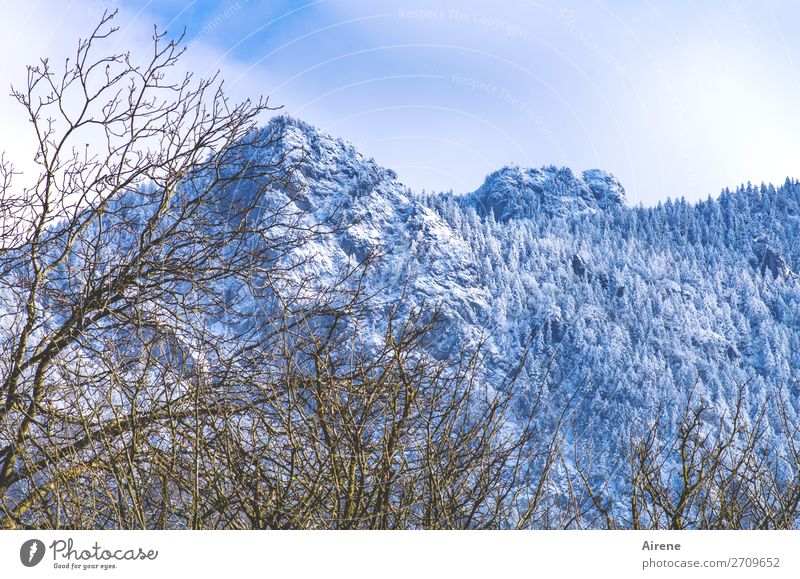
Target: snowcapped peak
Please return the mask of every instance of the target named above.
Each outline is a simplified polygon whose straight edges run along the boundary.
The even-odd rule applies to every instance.
[[[614,176],[598,169],[588,170],[577,176],[571,169],[548,166],[537,169],[506,166],[488,176],[479,189],[467,196],[467,202],[474,205],[479,214],[487,215],[491,212],[497,220],[505,222],[513,218],[529,218],[541,213],[552,215],[565,215],[611,209],[625,204],[624,188]]]
[[[307,134],[315,134],[319,133],[318,129],[312,125],[298,118],[283,114],[271,117],[267,126],[274,129],[278,129],[287,130],[292,128],[297,129]]]
[[[350,142],[333,137],[305,122],[286,115],[274,116],[260,132],[259,137],[266,146],[269,162],[284,166],[289,169],[291,188],[304,197],[308,208],[313,209],[323,205],[338,206],[355,198],[375,194],[379,191],[394,199],[405,189],[397,180],[396,173],[377,164],[373,159],[364,157]]]
[[[301,167],[304,173],[314,166],[318,169],[325,168],[335,169],[350,165],[357,165],[364,169],[373,169],[378,167],[373,160],[364,158],[351,143],[331,136],[303,121],[286,115],[281,115],[272,118],[262,131],[261,138],[284,155],[289,154],[290,160],[302,160]]]

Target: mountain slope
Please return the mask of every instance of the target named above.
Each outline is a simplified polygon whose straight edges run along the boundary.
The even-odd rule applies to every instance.
[[[742,385],[751,411],[782,396],[792,416],[796,415],[796,370],[800,365],[800,286],[793,271],[800,258],[799,183],[790,180],[780,187],[750,185],[698,204],[670,201],[651,208],[626,206],[624,189],[614,177],[598,169],[576,174],[568,169],[507,167],[492,174],[478,190],[463,197],[448,195],[417,196],[398,182],[395,174],[364,158],[352,147],[291,118],[278,117],[265,130],[285,134],[285,142],[304,152],[296,185],[309,206],[325,217],[336,216],[346,228],[316,251],[321,269],[375,252],[382,255],[368,281],[389,303],[405,291],[411,303],[440,308],[446,319],[440,343],[442,354],[486,338],[487,381],[498,384],[522,362],[517,385],[521,419],[533,404],[530,394],[544,384],[548,410],[540,415],[542,426],[553,422],[560,409],[569,405],[574,436],[597,447],[602,456],[633,430],[662,414],[675,423],[689,396],[704,402],[709,423],[724,422]],[[616,458],[603,467],[613,469]]]

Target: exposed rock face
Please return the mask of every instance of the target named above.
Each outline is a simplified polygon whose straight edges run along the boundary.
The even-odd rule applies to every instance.
[[[760,260],[760,271],[763,276],[768,271],[772,274],[773,278],[783,277],[787,277],[792,273],[782,256],[767,248]]]
[[[763,277],[769,272],[774,279],[790,277],[793,273],[783,257],[769,246],[767,237],[759,236],[753,240],[753,250],[756,260],[756,267]]]
[[[577,254],[572,256],[571,264],[573,271],[576,275],[580,277],[584,277],[587,271],[586,262]]]

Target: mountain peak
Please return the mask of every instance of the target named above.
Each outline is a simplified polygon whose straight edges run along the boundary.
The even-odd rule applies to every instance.
[[[588,170],[576,175],[571,169],[548,166],[537,169],[507,166],[487,176],[481,187],[467,197],[469,203],[473,204],[479,214],[486,215],[492,213],[497,220],[504,222],[514,218],[529,218],[541,213],[552,215],[564,215],[608,210],[625,205],[625,191],[614,175],[598,169]]]
[[[312,208],[327,200],[362,196],[378,190],[391,189],[392,195],[403,188],[396,181],[396,172],[378,165],[372,158],[365,157],[349,142],[329,135],[304,121],[285,115],[279,115],[270,119],[269,123],[261,130],[261,141],[269,143],[268,154],[271,163],[290,167],[290,177],[291,187],[305,196]]]

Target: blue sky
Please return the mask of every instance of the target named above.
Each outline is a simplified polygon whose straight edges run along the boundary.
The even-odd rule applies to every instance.
[[[479,186],[486,174],[508,163],[527,166],[566,165],[578,170],[597,167],[613,172],[627,189],[630,202],[650,204],[669,196],[699,199],[746,181],[782,181],[786,176],[800,177],[800,39],[791,29],[800,19],[800,3],[785,0],[648,1],[596,0],[503,0],[494,2],[417,0],[234,1],[230,2],[74,0],[65,5],[41,1],[14,7],[2,23],[3,75],[17,81],[25,63],[43,55],[62,56],[104,7],[120,7],[121,43],[143,49],[153,22],[176,33],[185,27],[190,47],[184,64],[201,75],[221,68],[234,98],[265,94],[284,111],[354,143],[367,155],[392,168],[412,189],[469,191]],[[0,103],[3,148],[12,148],[26,128],[10,102]]]

